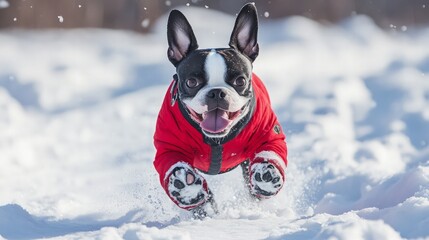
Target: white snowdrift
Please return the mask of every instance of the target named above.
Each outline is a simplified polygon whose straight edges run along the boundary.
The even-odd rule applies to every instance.
[[[158,110],[174,70],[166,59],[165,18],[158,23],[153,34],[143,36],[127,32],[102,30],[32,31],[0,31],[0,239],[21,239],[57,237],[63,239],[293,239],[374,239],[429,238],[429,49],[429,29],[410,29],[406,32],[385,32],[379,29],[366,17],[356,16],[334,27],[326,26],[298,17],[261,25],[260,38],[261,53],[255,63],[255,71],[264,80],[271,95],[273,106],[288,136],[289,162],[286,185],[278,196],[268,201],[254,203],[248,200],[239,169],[220,176],[207,176],[221,210],[220,216],[202,221],[191,220],[189,214],[176,208],[161,189],[152,162],[155,151],[151,143]],[[208,10],[187,8],[186,12],[202,47],[226,46],[234,18]]]
[[[0,9],[7,8],[10,6],[9,2],[5,0],[0,0]]]

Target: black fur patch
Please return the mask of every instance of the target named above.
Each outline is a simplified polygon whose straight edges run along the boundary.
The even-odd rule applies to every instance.
[[[205,70],[205,62],[208,54],[210,53],[211,49],[203,49],[199,50],[196,50],[190,53],[177,67],[177,72],[179,80],[178,86],[179,88],[180,99],[191,98],[195,97],[195,96],[201,88],[208,84],[208,76]],[[234,49],[230,48],[219,48],[215,51],[220,54],[224,59],[227,67],[225,79],[226,84],[232,85],[239,95],[247,97],[251,97],[252,91],[251,84],[252,66],[248,58]],[[191,89],[186,86],[186,80],[190,78],[196,78],[204,82],[199,87]],[[244,77],[247,82],[245,86],[241,87],[234,87],[232,84],[234,80],[239,77]]]

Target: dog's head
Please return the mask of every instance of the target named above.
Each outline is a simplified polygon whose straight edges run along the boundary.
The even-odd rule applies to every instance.
[[[232,128],[249,112],[251,100],[253,96],[253,90],[251,82],[252,72],[252,63],[258,55],[259,50],[257,39],[258,22],[256,9],[253,4],[248,4],[243,7],[238,15],[231,35],[229,44],[230,48],[198,49],[198,45],[191,26],[183,14],[176,9],[171,12],[168,21],[168,58],[176,68],[178,79],[178,86],[179,98],[186,108],[188,114],[201,128],[204,134],[211,138],[221,138],[227,136]]]

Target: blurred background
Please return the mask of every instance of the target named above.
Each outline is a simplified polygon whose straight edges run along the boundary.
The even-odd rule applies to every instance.
[[[91,27],[100,28],[127,29],[139,32],[145,32],[150,31],[152,25],[161,15],[178,6],[194,6],[218,10],[234,15],[247,0],[228,1],[210,0],[0,0],[0,28],[74,28]],[[423,25],[429,23],[429,0],[269,0],[255,0],[262,20],[282,18],[293,15],[301,15],[323,23],[335,23],[350,16],[358,14],[369,15],[381,28],[393,28],[407,26]]]

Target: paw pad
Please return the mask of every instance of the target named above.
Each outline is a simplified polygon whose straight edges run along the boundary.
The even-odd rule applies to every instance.
[[[261,163],[256,163],[251,166],[251,191],[253,195],[267,197],[275,195],[280,189],[283,184],[283,179],[281,178],[281,174],[279,170],[271,163],[267,162],[259,162]]]
[[[185,208],[189,207],[189,208],[200,205],[204,203],[208,195],[207,190],[205,189],[203,184],[204,180],[201,176],[190,167],[175,167],[169,177],[168,186],[168,191],[171,198],[175,200],[178,205]]]

